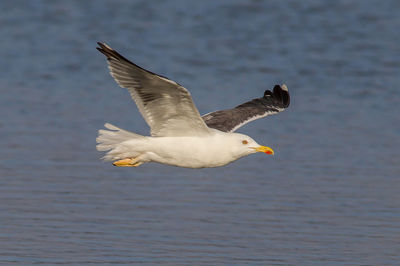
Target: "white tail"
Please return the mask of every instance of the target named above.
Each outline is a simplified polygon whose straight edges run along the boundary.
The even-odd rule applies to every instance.
[[[128,140],[140,138],[144,138],[144,136],[133,133],[119,128],[113,125],[107,123],[103,126],[110,130],[102,130],[104,129],[99,130],[99,135],[96,140],[98,144],[96,147],[98,151],[109,151],[102,159],[109,161],[115,160],[122,159],[123,155],[127,152],[125,145],[119,145],[123,142]]]

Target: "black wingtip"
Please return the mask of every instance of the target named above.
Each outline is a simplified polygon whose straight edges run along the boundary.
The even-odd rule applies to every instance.
[[[109,46],[105,43],[99,42],[97,42],[98,46],[100,46],[95,48],[104,55],[105,55],[108,61],[115,60],[124,62],[132,65],[152,75],[155,75],[163,78],[168,79],[167,77],[160,75],[145,69],[137,65],[126,58],[120,54],[115,50]]]
[[[107,50],[107,45],[105,43],[97,42],[97,45],[100,47],[96,47],[97,50],[102,51]]]
[[[97,42],[97,43],[99,47],[99,48],[107,50],[107,49],[112,50],[114,50],[105,43],[99,42]]]
[[[103,54],[108,58],[110,58],[112,56],[112,52],[113,50],[104,43],[98,42],[97,43],[99,47],[96,47],[97,50]]]
[[[129,63],[134,64],[131,62],[109,46],[105,43],[97,42],[97,43],[99,47],[96,47],[96,49],[100,52],[105,55],[108,60],[114,59],[120,61],[125,61]]]
[[[272,93],[271,90],[266,90],[264,93],[264,97],[268,97],[272,96],[281,106],[283,108],[287,108],[290,104],[290,96],[286,85],[285,84],[281,85],[275,85],[273,88]]]

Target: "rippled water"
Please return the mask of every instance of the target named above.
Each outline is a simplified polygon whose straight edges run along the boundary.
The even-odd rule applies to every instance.
[[[188,264],[321,265],[380,265],[397,264],[400,258],[400,115],[398,107],[400,103],[400,26],[400,1],[225,1],[0,1],[0,32],[2,37],[0,53],[0,264],[105,264],[160,263],[172,265]],[[126,91],[118,87],[108,74],[104,58],[95,49],[96,41],[104,41],[140,65],[177,81],[189,89],[201,113],[234,106],[246,100],[261,96],[264,90],[278,83],[287,83],[292,96],[292,104],[286,112],[251,123],[238,130],[275,149],[276,156],[253,155],[221,168],[194,170],[151,164],[134,169],[117,168],[99,160],[100,155],[95,149],[96,132],[106,122],[146,135],[149,130]]]

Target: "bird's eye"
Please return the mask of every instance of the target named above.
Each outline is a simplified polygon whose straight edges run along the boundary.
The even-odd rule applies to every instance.
[[[242,143],[243,144],[245,145],[249,143],[248,142],[247,140],[243,140]]]

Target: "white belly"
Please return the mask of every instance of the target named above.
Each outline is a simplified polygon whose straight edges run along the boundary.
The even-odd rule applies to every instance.
[[[229,163],[237,159],[232,157],[228,149],[223,149],[216,140],[212,138],[177,137],[162,137],[158,138],[149,138],[149,150],[146,154],[151,161],[183,167],[196,168],[221,166]]]
[[[229,145],[224,145],[220,135],[212,135],[205,137],[149,137],[139,140],[131,140],[124,143],[133,151],[140,154],[140,161],[145,162],[155,162],[177,166],[192,168],[215,167],[227,164],[239,158],[238,156],[233,155],[229,148]]]

